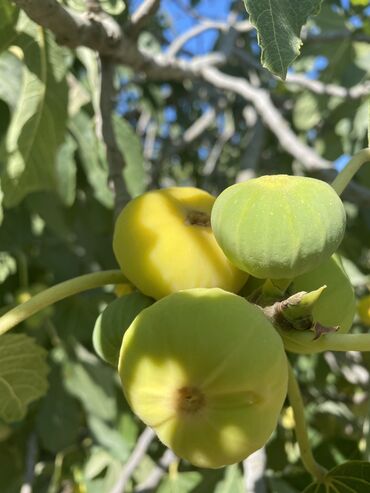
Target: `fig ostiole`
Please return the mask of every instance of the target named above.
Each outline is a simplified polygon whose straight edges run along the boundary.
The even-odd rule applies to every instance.
[[[222,192],[216,200],[212,212],[211,222],[216,239],[227,256],[236,266],[257,278],[270,279],[292,279],[313,269],[326,260],[336,251],[344,236],[346,221],[345,210],[339,197],[330,185],[320,180],[307,177],[280,175],[264,176],[231,186]]]
[[[157,299],[179,290],[200,287],[218,287],[233,292],[238,292],[249,276],[237,268],[227,259],[214,237],[210,224],[211,211],[215,200],[213,196],[202,190],[190,187],[174,187],[166,189],[151,191],[140,196],[129,202],[121,212],[116,222],[114,233],[113,248],[117,260],[124,275],[143,293]]]
[[[180,291],[163,298],[141,312],[135,319],[124,335],[119,360],[119,371],[124,393],[134,412],[150,427],[154,428],[160,440],[180,457],[199,467],[216,468],[241,461],[266,443],[276,426],[279,414],[286,396],[288,372],[286,356],[281,338],[260,309],[238,296],[217,288],[207,289],[198,288]]]
[[[123,335],[134,319],[142,310],[152,304],[154,300],[138,292],[134,292],[120,297],[108,304],[104,310],[97,319],[93,331],[93,346],[97,354],[105,361],[114,367],[117,367],[120,348],[121,347]]]

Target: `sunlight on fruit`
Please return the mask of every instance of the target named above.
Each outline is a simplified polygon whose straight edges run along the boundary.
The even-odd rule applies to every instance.
[[[117,220],[114,233],[113,247],[115,255],[123,273],[144,294],[158,299],[178,290],[199,287],[218,287],[237,293],[247,279],[247,274],[242,272],[230,263],[216,242],[210,226],[210,216],[215,198],[203,190],[189,187],[175,187],[146,193],[130,202],[122,211]]]
[[[134,412],[149,426],[154,428],[162,442],[174,450],[177,455],[200,467],[215,468],[238,462],[265,444],[276,426],[287,388],[287,362],[281,339],[267,319],[259,309],[239,296],[216,288],[185,290],[165,297],[140,313],[124,335],[119,362],[119,371],[125,395]]]
[[[291,279],[311,270],[327,259],[336,251],[344,236],[346,221],[346,216],[342,202],[331,186],[320,180],[304,177],[285,175],[264,176],[233,185],[223,191],[216,201],[212,211],[212,226],[216,239],[228,258],[237,266],[257,278],[269,279]]]

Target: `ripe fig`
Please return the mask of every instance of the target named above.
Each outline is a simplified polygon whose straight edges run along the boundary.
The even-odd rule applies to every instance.
[[[370,295],[366,295],[359,300],[357,310],[358,308],[358,312],[361,322],[365,325],[370,326]]]
[[[292,294],[301,291],[312,291],[319,288],[324,285],[327,286],[320,296],[313,309],[313,320],[327,327],[339,327],[338,332],[343,333],[348,332],[352,324],[356,310],[356,305],[354,291],[349,279],[342,266],[339,255],[334,255],[313,270],[295,278],[288,291]],[[314,340],[314,334],[310,331],[298,332],[284,331],[282,334],[286,349],[293,352],[302,353],[309,353],[321,351],[321,339]]]
[[[93,345],[96,352],[103,360],[117,368],[119,354],[123,335],[134,319],[142,310],[152,304],[154,300],[138,292],[134,292],[120,297],[109,304],[107,306],[97,319],[93,331]]]
[[[203,190],[189,187],[175,187],[148,192],[134,199],[121,211],[115,226],[113,248],[116,258],[124,275],[145,294],[157,299],[179,290],[197,287],[219,287],[236,293],[245,282],[247,275],[235,267],[225,256],[215,239],[210,226],[210,215],[215,198]]]
[[[260,309],[238,296],[217,288],[207,289],[197,288],[174,293],[160,300],[139,314],[124,335],[119,360],[119,372],[126,398],[135,413],[149,426],[155,430],[160,440],[179,456],[200,467],[216,468],[238,462],[265,444],[275,427],[287,392],[287,361],[281,338]]]
[[[212,211],[212,226],[216,239],[227,256],[237,267],[258,278],[271,279],[291,279],[311,270],[330,257],[336,250],[344,236],[346,217],[342,202],[331,186],[324,182],[313,178],[283,175],[265,176],[234,185],[228,188],[217,198]]]

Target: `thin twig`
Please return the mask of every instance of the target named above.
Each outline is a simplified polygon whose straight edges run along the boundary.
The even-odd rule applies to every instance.
[[[202,57],[194,57],[190,60],[171,58],[162,53],[155,55],[141,51],[133,40],[123,36],[118,26],[112,18],[105,17],[90,19],[82,15],[73,14],[56,0],[13,0],[37,23],[51,30],[56,34],[58,41],[73,47],[81,45],[89,47],[103,55],[113,57],[115,61],[129,66],[139,74],[144,74],[149,80],[184,81],[188,79],[202,79],[212,86],[222,90],[227,90],[239,95],[245,100],[252,103],[268,128],[275,134],[283,148],[305,167],[306,171],[328,181],[330,175],[336,174],[329,161],[322,158],[296,135],[274,105],[268,92],[261,88],[252,86],[244,79],[226,74],[209,65],[210,63],[219,65],[228,61],[228,57],[221,53],[215,53]],[[347,189],[344,197],[358,204],[365,205],[370,204],[370,191],[365,187],[352,183]],[[350,39],[358,39],[351,32]]]
[[[125,464],[119,476],[117,481],[113,487],[110,491],[110,493],[124,493],[126,486],[134,471],[141,461],[147,452],[150,445],[155,437],[155,432],[151,428],[147,427],[142,433],[138,439],[137,443],[131,455]]]
[[[155,15],[160,5],[160,0],[144,0],[131,17],[131,22],[127,29],[128,29],[129,35],[134,38],[137,37],[140,32],[147,23],[151,17]]]
[[[314,150],[302,142],[292,130],[277,108],[274,105],[268,92],[261,88],[254,87],[245,79],[228,75],[212,67],[204,67],[202,71],[203,78],[218,88],[231,91],[238,94],[252,103],[266,125],[275,134],[283,148],[305,166],[308,171],[312,171],[318,168],[323,169],[331,167],[331,163],[318,155]]]
[[[182,48],[188,41],[197,36],[209,30],[219,30],[223,32],[229,31],[232,28],[240,32],[247,32],[253,29],[253,26],[248,21],[244,21],[236,23],[232,23],[217,21],[207,20],[197,25],[186,31],[175,39],[169,46],[166,53],[170,57],[174,57]]]
[[[106,148],[107,159],[109,171],[108,183],[114,194],[115,206],[114,206],[116,217],[124,205],[131,199],[123,177],[123,172],[125,165],[125,161],[117,144],[112,118],[114,95],[115,94],[114,85],[115,63],[110,59],[101,57],[101,85],[100,104],[102,131],[103,138]]]
[[[235,132],[234,120],[231,112],[225,112],[224,116],[225,122],[223,130],[213,146],[204,166],[203,171],[203,175],[207,176],[211,175],[214,171],[223,149],[225,145]]]
[[[169,466],[176,458],[175,454],[169,449],[167,449],[162,456],[155,467],[144,481],[135,488],[134,493],[149,493],[155,490],[161,480],[166,473]]]
[[[37,456],[38,449],[37,444],[37,438],[35,433],[31,433],[31,434],[27,443],[26,468],[25,475],[25,479],[23,484],[20,490],[20,493],[32,493],[33,490],[32,485],[34,478],[34,473]]]

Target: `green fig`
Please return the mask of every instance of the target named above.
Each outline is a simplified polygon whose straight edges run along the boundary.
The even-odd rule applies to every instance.
[[[143,309],[151,305],[155,301],[139,292],[134,292],[118,298],[109,304],[107,306],[97,319],[93,331],[93,345],[96,352],[103,360],[117,368],[119,353],[123,335],[134,319]]]
[[[283,175],[265,176],[234,185],[226,189],[216,200],[212,210],[211,222],[213,231],[217,241],[230,261],[241,269],[257,278],[270,279],[291,279],[311,270],[327,259],[336,251],[344,236],[346,220],[344,207],[339,197],[330,185],[314,178]]]
[[[179,456],[200,467],[216,468],[241,461],[266,443],[275,428],[287,391],[287,361],[281,338],[260,309],[238,296],[217,288],[195,288],[174,293],[160,300],[139,314],[124,335],[119,360],[119,372],[126,398],[135,413],[149,426],[155,430],[160,440]]]
[[[295,278],[289,288],[289,293],[291,294],[303,291],[309,292],[326,285],[326,289],[324,290],[315,304],[312,313],[314,321],[325,327],[338,327],[338,332],[343,333],[347,333],[352,325],[356,310],[356,301],[354,291],[350,281],[342,266],[339,255],[334,255],[313,270]],[[306,353],[321,352],[321,346],[322,336],[316,340],[313,331],[284,331],[281,332],[286,349],[293,352],[302,353]]]

